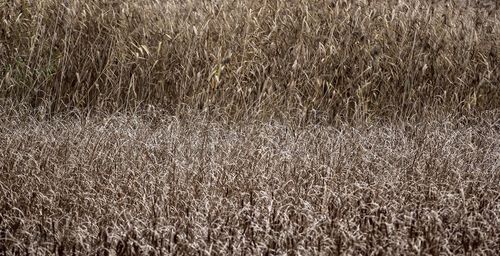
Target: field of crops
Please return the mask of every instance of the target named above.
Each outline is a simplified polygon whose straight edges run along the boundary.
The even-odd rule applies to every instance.
[[[238,0],[198,1],[154,0],[41,0],[0,0],[0,255],[456,255],[500,255],[500,6],[496,1],[324,0]]]

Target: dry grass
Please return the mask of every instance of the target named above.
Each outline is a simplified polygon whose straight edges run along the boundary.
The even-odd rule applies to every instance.
[[[180,115],[186,107],[208,111],[216,110],[231,118],[239,119],[252,114],[262,118],[288,118],[291,114],[307,122],[333,122],[337,120],[362,119],[375,117],[420,118],[435,109],[463,114],[500,107],[500,44],[499,6],[497,2],[477,1],[357,1],[273,1],[255,0],[233,1],[158,1],[142,0],[108,1],[101,0],[79,1],[44,0],[40,1],[2,1],[0,11],[0,95],[35,106],[44,105],[51,114],[75,108],[109,110],[131,109],[149,104],[166,108],[172,113]]]
[[[192,254],[211,255],[500,255],[500,10],[496,1],[398,1],[248,0],[236,1],[66,0],[0,0],[0,255],[151,255]]]
[[[47,121],[12,116],[2,120],[0,142],[1,252],[44,254],[114,254],[125,255],[200,254],[204,255],[249,254],[363,255],[370,254],[495,255],[499,253],[500,219],[500,124],[489,117],[477,118],[474,124],[444,119],[424,124],[375,124],[368,126],[310,126],[299,128],[281,123],[220,124],[197,118],[181,121],[174,117],[165,117],[152,121],[146,116],[110,115],[88,119],[58,119]]]

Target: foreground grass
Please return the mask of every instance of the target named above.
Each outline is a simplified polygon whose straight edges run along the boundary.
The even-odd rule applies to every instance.
[[[349,254],[475,254],[494,255],[499,253],[500,219],[500,124],[494,121],[498,114],[467,120],[447,118],[425,123],[401,123],[364,125],[314,126],[297,127],[285,123],[255,122],[232,124],[208,121],[202,118],[183,120],[164,116],[116,115],[86,118],[57,118],[47,121],[35,118],[31,115],[4,115],[0,123],[0,253],[65,254],[190,254]]]

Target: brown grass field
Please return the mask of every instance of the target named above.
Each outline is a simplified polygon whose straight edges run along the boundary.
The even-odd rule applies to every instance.
[[[0,0],[0,255],[500,255],[500,5],[496,1],[352,0],[244,0],[238,1],[112,0]]]

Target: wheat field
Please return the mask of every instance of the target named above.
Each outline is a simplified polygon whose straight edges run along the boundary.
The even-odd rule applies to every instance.
[[[500,247],[500,6],[496,1],[324,0],[243,0],[239,1],[113,0],[0,0],[0,255],[499,255]]]

